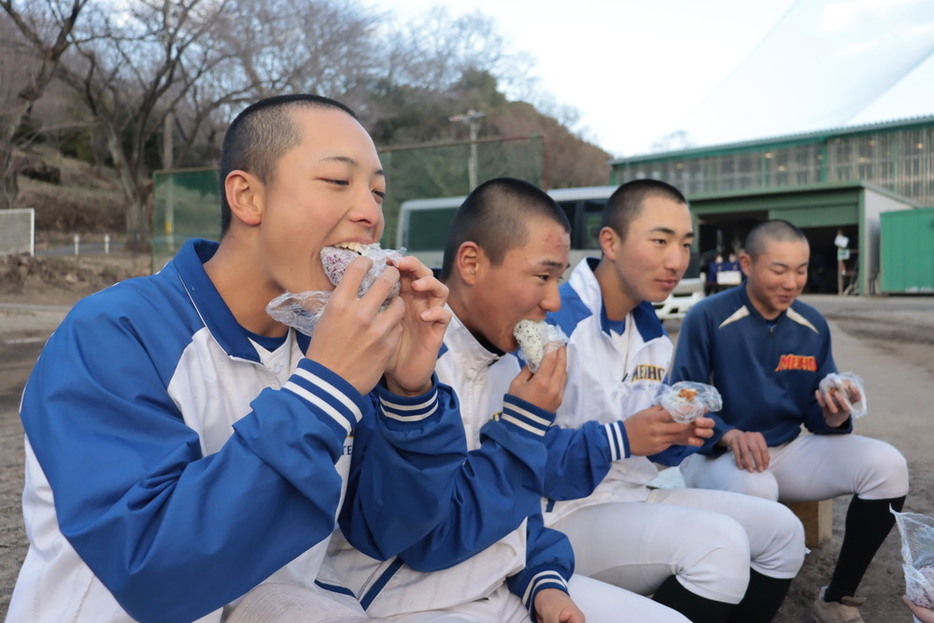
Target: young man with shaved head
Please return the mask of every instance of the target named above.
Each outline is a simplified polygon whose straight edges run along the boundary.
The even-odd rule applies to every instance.
[[[594,451],[564,460],[564,471],[553,474],[546,484],[546,524],[567,534],[574,548],[578,572],[652,597],[698,622],[766,623],[773,618],[804,558],[803,526],[785,506],[739,494],[686,488],[658,489],[648,486],[659,474],[654,464],[676,465],[710,435],[713,422],[705,417],[688,424],[677,423],[657,400],[674,349],[651,304],[668,298],[687,269],[694,233],[687,200],[676,188],[660,180],[644,179],[623,183],[605,203],[598,238],[603,257],[581,260],[561,289],[561,308],[548,316],[569,335],[567,388],[555,424],[581,430],[598,423],[607,428],[615,451],[607,458]]]
[[[664,623],[687,621],[681,614],[644,597],[576,573],[573,553],[566,536],[543,525],[541,502],[550,470],[561,470],[562,457],[592,452],[609,457],[613,451],[605,426],[596,423],[575,432],[551,426],[565,387],[565,349],[547,352],[534,373],[511,353],[518,347],[513,328],[522,320],[541,321],[560,306],[559,281],[569,264],[570,228],[565,215],[549,195],[523,180],[498,178],[479,185],[458,209],[451,226],[441,271],[454,315],[446,333],[436,369],[441,381],[452,386],[458,397],[470,452],[456,480],[449,514],[420,544],[401,553],[397,560],[383,562],[346,549],[335,556],[335,565],[370,613],[404,623],[521,623],[529,620],[556,623],[598,623],[623,621]],[[582,462],[575,462],[575,469],[587,471]]]
[[[740,260],[746,283],[696,304],[682,323],[671,379],[713,383],[723,396],[723,409],[714,415],[716,431],[699,453],[682,464],[685,481],[692,486],[741,492],[773,500],[814,501],[853,493],[846,517],[844,539],[830,584],[820,590],[812,608],[817,623],[862,623],[856,590],[873,557],[894,523],[890,508],[901,510],[910,481],[904,456],[888,443],[854,434],[850,405],[861,397],[855,386],[845,387],[846,401],[840,393],[820,391],[819,384],[829,373],[837,373],[828,325],[817,309],[798,300],[807,279],[810,255],[808,242],[802,231],[787,221],[773,220],[758,225],[749,232]],[[812,434],[801,434],[802,425]]]
[[[190,240],[158,274],[120,283],[78,303],[48,342],[25,388],[20,412],[26,435],[26,482],[22,505],[30,546],[6,616],[9,623],[173,621],[216,623],[228,616],[232,603],[263,581],[298,588],[317,616],[366,617],[355,600],[315,585],[345,488],[354,431],[380,426],[382,443],[356,449],[354,461],[393,478],[367,478],[364,469],[349,501],[358,513],[380,515],[383,499],[419,500],[396,508],[397,523],[360,521],[386,552],[407,548],[433,521],[451,474],[467,454],[455,399],[433,377],[436,356],[450,313],[444,308],[446,289],[415,257],[386,268],[364,296],[356,295],[371,260],[355,259],[335,289],[324,272],[320,252],[326,245],[378,242],[384,223],[381,205],[386,183],[374,144],[351,110],[338,102],[311,94],[269,98],[244,109],[227,130],[221,159],[222,241]],[[266,304],[284,292],[329,291],[331,296],[311,336],[301,334],[268,315]],[[384,301],[397,284],[402,292],[384,308]]]

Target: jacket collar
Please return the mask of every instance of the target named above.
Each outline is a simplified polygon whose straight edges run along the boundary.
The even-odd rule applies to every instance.
[[[608,320],[605,309],[599,284],[593,272],[600,260],[594,257],[586,257],[574,269],[567,284],[574,289],[581,301],[587,308],[591,314],[599,317],[602,330],[609,335],[611,327],[618,325]],[[644,301],[631,311],[637,329],[644,342],[666,335],[664,329],[655,312],[654,308],[650,302]]]
[[[199,239],[193,239],[186,242],[175,257],[173,263],[183,286],[192,304],[214,339],[229,356],[260,363],[261,359],[247,333],[236,320],[204,269],[204,263],[211,259],[219,246],[217,242]],[[310,340],[307,336],[297,334],[300,348],[304,352]]]
[[[485,369],[500,360],[504,355],[490,351],[472,334],[452,310],[452,319],[445,332],[444,343],[441,354],[450,349],[458,354],[458,359],[465,365],[472,369]]]
[[[804,326],[816,333],[819,333],[818,329],[801,313],[801,302],[796,298],[788,309],[782,312],[772,320],[765,319],[759,312],[752,303],[745,285],[739,288],[740,292],[740,298],[744,307],[750,316],[754,317],[764,324],[771,326],[777,326],[787,320]]]

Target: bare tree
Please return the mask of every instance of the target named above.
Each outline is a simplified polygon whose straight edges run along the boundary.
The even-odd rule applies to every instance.
[[[526,59],[520,54],[507,52],[505,43],[497,31],[493,19],[477,11],[453,18],[444,7],[435,6],[422,15],[395,26],[387,33],[385,59],[387,70],[386,78],[392,83],[441,90],[459,81],[466,71],[488,72],[506,81],[512,74],[511,67],[524,64]]]
[[[248,0],[130,0],[123,11],[116,11],[113,5],[96,4],[74,46],[75,56],[60,74],[80,94],[104,136],[127,202],[127,246],[136,251],[148,251],[151,233],[152,170],[159,162],[157,143],[168,127],[180,140],[175,143],[175,161],[184,161],[191,149],[229,119],[242,102],[281,91],[308,90],[339,97],[366,81],[367,68],[376,48],[369,19],[352,11],[354,6],[322,0],[273,0],[261,3]]]
[[[382,41],[377,30],[379,15],[371,12],[352,1],[324,0],[270,0],[260,3],[249,0],[241,0],[232,5],[224,15],[225,25],[214,29],[215,44],[229,51],[231,57],[222,72],[216,72],[209,78],[218,80],[216,88],[222,91],[235,92],[247,85],[255,98],[286,92],[307,92],[338,98],[353,107],[364,107],[369,97],[369,88],[380,73],[383,62]],[[242,32],[249,32],[249,37],[243,37]]]
[[[89,0],[73,0],[69,1],[45,0],[44,10],[40,10],[33,1],[26,9],[26,3],[9,0],[0,0],[0,6],[16,27],[24,42],[31,50],[37,61],[34,67],[34,72],[27,76],[27,82],[17,94],[4,115],[0,119],[0,176],[2,183],[0,190],[0,208],[13,208],[18,194],[17,169],[14,165],[13,152],[15,148],[14,138],[18,129],[30,113],[35,103],[42,95],[53,78],[61,58],[71,43],[71,36],[80,14]]]
[[[61,76],[81,97],[94,119],[97,131],[103,135],[126,201],[127,248],[136,251],[148,251],[151,237],[150,201],[152,192],[151,171],[159,156],[151,156],[168,114],[190,91],[200,78],[217,66],[225,54],[200,44],[226,7],[226,0],[189,0],[185,1],[137,0],[121,10],[108,3],[97,3],[87,11],[87,18],[74,44],[75,56],[62,66]]]
[[[486,105],[490,110],[505,103],[505,95],[497,89],[497,80],[516,85],[532,64],[528,58],[504,51],[506,47],[490,19],[478,13],[452,18],[442,8],[430,11],[414,22],[394,28],[388,17],[352,0],[43,0],[49,8],[68,2],[84,11],[63,39],[70,45],[56,56],[59,62],[55,73],[79,99],[92,121],[93,145],[106,145],[106,159],[115,168],[126,203],[127,247],[144,252],[151,245],[152,171],[160,166],[207,164],[216,157],[218,140],[230,119],[247,101],[282,92],[312,92],[338,98],[355,108],[367,126],[389,117],[384,135],[434,140],[453,133],[447,118],[469,105]],[[54,48],[57,39],[47,31],[34,26],[22,40],[35,52]],[[415,131],[423,115],[414,111],[413,104],[426,104],[431,132]],[[14,7],[14,0],[0,0],[0,6]]]

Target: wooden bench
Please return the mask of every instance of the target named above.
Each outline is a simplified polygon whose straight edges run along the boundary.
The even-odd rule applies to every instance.
[[[833,508],[833,499],[826,499],[822,501],[785,503],[799,519],[803,525],[805,533],[805,543],[807,547],[818,547],[832,538]],[[684,488],[684,483],[678,467],[671,467],[662,470],[657,478],[647,485],[651,488]]]
[[[832,538],[833,510],[833,498],[810,502],[790,502],[786,504],[801,521],[805,531],[805,543],[807,547],[818,547]]]

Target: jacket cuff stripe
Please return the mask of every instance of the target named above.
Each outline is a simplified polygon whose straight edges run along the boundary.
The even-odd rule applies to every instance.
[[[324,412],[344,429],[349,434],[363,416],[360,407],[337,387],[313,372],[304,368],[300,364],[288,381],[283,385],[283,389],[288,391],[298,396]]]
[[[532,423],[547,429],[552,424],[553,420],[537,415],[528,409],[524,409],[507,398],[504,401],[504,412],[508,412],[528,420]]]
[[[435,414],[438,410],[437,389],[431,391],[428,399],[416,404],[404,404],[399,402],[391,401],[381,395],[379,400],[384,415],[389,418],[400,421],[407,422],[414,422],[423,420]]]
[[[626,458],[628,453],[626,447],[625,437],[620,429],[622,422],[614,422],[609,424],[604,425],[605,431],[608,439],[611,455],[611,460],[616,461]]]
[[[362,413],[358,405],[339,388],[334,385],[315,373],[304,368],[300,364],[296,369],[291,380],[297,380],[293,377],[299,376],[313,386],[316,386],[322,389],[326,395],[336,398],[352,415],[357,423],[362,417]]]
[[[557,588],[568,593],[567,583],[557,570],[547,570],[538,573],[532,577],[524,593],[522,600],[530,610],[533,606],[532,599],[537,592],[545,588]]]
[[[545,430],[535,426],[518,418],[507,412],[503,412],[500,416],[500,420],[507,422],[528,432],[540,437],[545,437]]]
[[[344,429],[348,435],[352,432],[353,427],[356,425],[356,421],[351,421],[348,416],[342,413],[320,398],[304,388],[289,380],[283,387],[283,389],[290,391],[319,409],[328,415]]]
[[[497,419],[511,424],[540,437],[544,436],[554,420],[555,414],[539,408],[532,404],[508,394],[504,397],[503,410]]]

